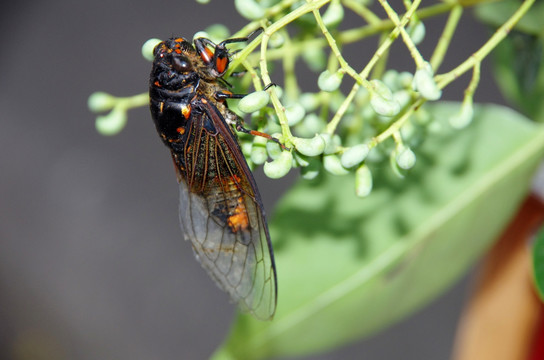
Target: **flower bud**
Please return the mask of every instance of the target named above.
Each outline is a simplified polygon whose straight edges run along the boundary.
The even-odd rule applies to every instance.
[[[309,158],[309,163],[306,167],[302,167],[301,170],[301,175],[303,179],[310,180],[315,179],[319,174],[321,167],[321,161],[315,158]]]
[[[282,152],[281,148],[278,143],[277,143],[273,141],[268,141],[266,144],[266,148],[269,156],[274,160],[278,158]],[[272,136],[275,138],[279,138],[280,134],[273,134]]]
[[[110,110],[114,107],[118,100],[113,96],[107,93],[103,92],[95,92],[89,96],[88,101],[88,105],[89,109],[93,112],[102,112]]]
[[[106,115],[97,117],[95,124],[97,131],[101,134],[107,136],[115,135],[123,129],[126,124],[127,120],[127,114],[125,110],[119,107],[115,107],[111,112]]]
[[[400,105],[395,99],[391,91],[382,81],[378,80],[372,80],[371,83],[373,87],[373,91],[371,93],[371,98],[370,103],[375,112],[379,115],[390,117],[394,116],[398,114],[400,110]]]
[[[342,5],[341,5],[339,1],[333,1],[328,7],[323,15],[322,19],[324,24],[328,27],[332,27],[336,26],[343,20],[344,16],[344,9]]]
[[[267,105],[270,99],[268,92],[264,91],[257,91],[247,95],[241,99],[238,103],[238,109],[245,113],[251,113],[259,110]]]
[[[236,10],[244,17],[249,20],[256,20],[264,17],[265,13],[265,9],[258,3],[254,0],[234,0]]]
[[[282,151],[278,158],[270,162],[265,162],[263,169],[265,174],[270,178],[275,179],[280,178],[284,176],[288,173],[292,166],[293,158],[291,151]]]
[[[292,141],[297,151],[304,155],[309,156],[316,156],[322,154],[325,148],[325,139],[320,135],[315,135],[312,139],[302,138],[295,137]]]
[[[365,197],[369,195],[372,189],[373,185],[373,179],[370,170],[367,165],[363,164],[356,170],[355,177],[355,192],[358,197]]]
[[[330,73],[329,70],[324,70],[320,75],[318,79],[318,86],[320,90],[328,92],[332,92],[338,89],[342,81],[343,73],[338,72]]]
[[[456,129],[460,129],[464,128],[469,125],[472,121],[473,117],[473,110],[472,101],[464,101],[459,112],[455,114],[449,118],[449,122],[452,127]]]
[[[408,25],[407,31],[414,44],[417,45],[421,43],[425,37],[426,31],[424,24],[420,21],[416,21],[412,21],[409,26]]]
[[[413,151],[408,147],[402,147],[398,152],[396,156],[396,162],[399,167],[404,170],[406,170],[410,169],[414,166],[416,161],[416,157]]]
[[[267,139],[264,138],[259,136],[255,136],[253,141],[253,145],[251,150],[250,157],[251,160],[254,164],[259,165],[263,164],[267,159],[268,155],[266,147]]]
[[[141,49],[142,55],[145,59],[149,61],[153,61],[154,59],[153,51],[157,44],[159,44],[162,40],[156,38],[152,38],[148,40],[143,44]]]
[[[341,162],[337,155],[332,154],[330,155],[325,155],[323,158],[323,165],[326,170],[330,173],[334,175],[345,175],[349,173],[350,172],[343,167],[342,168]]]
[[[361,163],[365,159],[368,154],[370,150],[369,146],[366,144],[359,144],[347,149],[341,156],[341,163],[344,168],[350,168],[355,166]]]
[[[286,118],[287,116],[288,124],[289,126],[293,126],[300,122],[304,117],[305,115],[305,110],[302,105],[298,104],[293,104],[291,105],[286,107],[285,112]]]
[[[418,91],[421,95],[423,97],[429,100],[437,100],[442,96],[442,91],[438,87],[434,80],[433,73],[432,69],[429,63],[425,63],[424,67],[417,69],[417,70],[414,76],[412,85],[414,90]]]

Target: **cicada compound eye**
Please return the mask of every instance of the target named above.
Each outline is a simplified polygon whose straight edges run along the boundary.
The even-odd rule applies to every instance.
[[[191,71],[192,67],[188,60],[178,57],[173,57],[172,62],[173,69],[177,71],[177,72],[186,73]]]

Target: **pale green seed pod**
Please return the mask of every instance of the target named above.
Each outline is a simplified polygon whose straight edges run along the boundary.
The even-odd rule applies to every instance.
[[[246,159],[249,158],[250,158],[253,146],[253,145],[251,142],[247,141],[241,141],[240,144],[242,151],[243,154]]]
[[[253,140],[253,145],[251,149],[251,153],[250,156],[251,160],[254,164],[259,165],[263,164],[267,159],[268,157],[268,153],[266,148],[266,144],[268,140],[264,138],[259,136],[255,136]]]
[[[410,73],[406,71],[399,73],[398,78],[398,80],[400,88],[405,89],[412,89],[413,75]]]
[[[366,144],[359,144],[347,149],[341,156],[341,163],[344,168],[350,168],[360,164],[367,156],[370,150],[369,146]]]
[[[302,105],[298,104],[293,104],[286,107],[285,110],[285,114],[287,118],[289,126],[293,126],[297,124],[304,118],[305,114],[305,110]]]
[[[278,48],[282,46],[284,44],[285,40],[284,36],[281,33],[277,32],[271,36],[269,40],[269,44],[271,48]]]
[[[323,15],[322,19],[325,26],[330,27],[334,27],[338,25],[343,20],[344,16],[344,9],[342,5],[341,5],[339,1],[333,1],[328,7]]]
[[[304,155],[299,152],[293,152],[294,163],[293,167],[297,166],[304,167],[308,166],[310,164],[309,160],[310,158],[305,155]]]
[[[281,147],[276,142],[272,141],[268,141],[266,144],[266,148],[269,156],[274,160],[278,158],[282,152]],[[273,134],[272,136],[275,138],[279,138],[280,134]]]
[[[318,79],[318,86],[322,91],[331,92],[336,91],[340,87],[343,77],[343,73],[338,72],[330,73],[329,70],[324,70],[320,75]]]
[[[306,47],[302,53],[302,56],[309,69],[314,72],[318,72],[322,71],[326,68],[327,62],[327,58],[326,54],[321,47],[314,46],[312,47]]]
[[[415,164],[416,160],[416,156],[412,150],[408,147],[402,147],[402,148],[398,150],[396,157],[396,162],[399,167],[400,168],[404,170],[408,170],[412,168]]]
[[[398,102],[401,108],[402,108],[409,104],[411,100],[411,95],[409,94],[411,93],[406,90],[398,90],[393,94],[393,98]]]
[[[423,40],[425,36],[426,32],[426,29],[422,21],[418,21],[411,23],[407,29],[407,31],[414,44],[416,45],[420,44]]]
[[[390,117],[394,116],[398,114],[400,110],[400,105],[395,99],[391,91],[382,81],[378,80],[372,80],[371,83],[373,87],[373,91],[371,92],[371,96],[370,103],[375,112],[379,115],[383,116]]]
[[[258,3],[254,0],[235,0],[235,7],[239,14],[247,19],[251,20],[255,20],[263,18],[265,14],[265,9]]]
[[[316,134],[313,138],[309,139],[305,138],[301,138],[295,137],[292,141],[297,151],[304,155],[309,156],[316,156],[322,154],[325,148],[326,143],[324,138],[320,135]]]
[[[314,134],[322,132],[326,125],[325,120],[316,114],[312,113],[307,115],[299,127],[304,128],[299,132],[305,136],[309,137],[314,135]]]
[[[241,99],[238,103],[238,109],[245,113],[252,113],[259,110],[264,107],[268,104],[270,99],[270,95],[265,91],[257,91],[247,95]]]
[[[325,155],[323,158],[323,167],[330,173],[334,175],[346,175],[350,172],[342,166],[339,157],[336,155],[332,154],[330,155]]]
[[[338,149],[341,145],[341,138],[336,134],[331,137],[329,134],[321,134],[321,135],[325,141],[325,148],[323,152],[325,155],[332,154],[338,152]]]
[[[97,116],[95,124],[96,128],[99,133],[106,136],[110,136],[118,134],[125,126],[127,121],[127,114],[125,109],[120,107],[115,107],[111,112],[106,115],[102,116]]]
[[[110,110],[116,105],[117,101],[116,97],[104,92],[95,92],[89,96],[88,101],[88,105],[89,109],[93,112],[102,112]]]
[[[399,74],[396,70],[390,69],[383,74],[382,79],[381,79],[386,86],[393,92],[399,89]]]
[[[318,159],[314,158],[309,158],[309,163],[306,167],[302,167],[301,170],[301,176],[306,180],[310,180],[314,179],[318,176],[322,166],[321,162]]]
[[[276,179],[280,178],[284,176],[288,173],[292,166],[293,158],[291,151],[282,151],[279,157],[271,162],[265,162],[263,168],[265,175],[272,179]]]
[[[196,0],[197,3],[203,4],[207,4],[211,1],[209,0]]]
[[[152,38],[148,40],[142,45],[141,51],[142,55],[145,59],[149,61],[153,61],[154,59],[153,51],[157,44],[159,44],[162,40],[156,38]]]
[[[412,85],[414,90],[415,90],[421,94],[421,96],[429,100],[437,100],[442,96],[442,91],[438,87],[434,79],[433,75],[433,71],[429,63],[425,63],[424,67],[417,69],[417,70],[414,76]]]
[[[452,127],[456,129],[461,129],[466,127],[472,122],[474,114],[472,101],[464,101],[459,112],[449,118],[449,122]]]
[[[307,112],[311,112],[315,110],[319,107],[320,103],[319,96],[313,93],[304,93],[300,95],[299,100],[300,103],[304,108]]]
[[[227,39],[230,37],[230,32],[228,28],[224,25],[220,24],[215,24],[208,26],[205,30],[209,37],[208,38],[217,43],[221,42],[222,40]]]
[[[207,31],[197,31],[193,36],[193,42],[196,39],[201,38],[205,38],[213,40],[210,35]]]
[[[368,196],[371,192],[373,185],[373,181],[372,174],[370,170],[366,164],[362,164],[356,171],[355,176],[355,192],[358,197],[364,197]]]

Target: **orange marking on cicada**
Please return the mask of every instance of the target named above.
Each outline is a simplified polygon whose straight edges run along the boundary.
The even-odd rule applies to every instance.
[[[204,47],[204,49],[200,54],[201,57],[203,61],[207,64],[209,64],[211,61],[213,57],[213,54],[209,48]]]
[[[184,118],[188,120],[191,114],[191,106],[189,105],[182,107],[182,114],[184,117]]]
[[[234,210],[234,214],[228,217],[227,224],[231,229],[235,233],[241,230],[246,230],[249,225],[249,221],[245,207],[243,204],[243,199],[241,196],[238,200],[238,204]]]
[[[215,66],[217,71],[222,74],[223,73],[226,71],[228,64],[228,57],[224,56],[226,57],[218,57],[216,60]]]
[[[185,132],[186,131],[184,127],[179,127],[175,130],[181,135],[183,135]]]

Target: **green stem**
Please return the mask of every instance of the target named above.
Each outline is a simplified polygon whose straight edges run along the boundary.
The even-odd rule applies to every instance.
[[[438,75],[435,77],[438,86],[441,90],[450,83],[475,66],[475,64],[479,63],[505,38],[515,25],[525,14],[530,8],[534,4],[535,0],[525,0],[514,14],[499,28],[496,31],[486,43],[468,59],[454,69],[447,73],[442,75]]]
[[[446,24],[432,56],[431,57],[430,62],[432,69],[436,72],[441,64],[449,46],[454,33],[456,29],[460,19],[463,12],[463,7],[457,4],[451,11]]]

